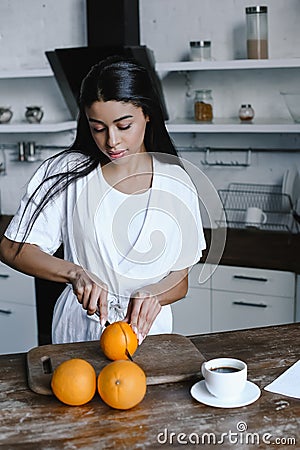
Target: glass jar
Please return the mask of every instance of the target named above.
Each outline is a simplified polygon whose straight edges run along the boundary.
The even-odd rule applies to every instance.
[[[239,117],[242,122],[251,122],[254,117],[254,110],[251,105],[252,104],[242,104],[239,110]]]
[[[194,109],[194,117],[196,121],[205,122],[211,122],[213,119],[213,104],[212,91],[208,89],[204,89],[200,90],[196,90],[195,92]]]
[[[193,61],[198,61],[211,60],[211,42],[209,41],[190,41],[190,59]]]
[[[248,59],[268,59],[268,29],[267,10],[267,6],[252,6],[246,8],[246,15],[247,37],[247,53]]]

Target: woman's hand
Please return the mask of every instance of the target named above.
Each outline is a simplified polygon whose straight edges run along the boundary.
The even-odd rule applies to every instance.
[[[149,332],[154,321],[161,310],[162,306],[170,304],[182,298],[186,295],[188,287],[188,269],[182,269],[182,270],[171,272],[164,278],[157,283],[143,287],[133,292],[131,295],[126,315],[124,321],[130,323],[138,338],[140,344]]]
[[[106,321],[108,316],[107,295],[107,285],[103,282],[95,275],[81,268],[81,269],[75,272],[70,279],[73,289],[73,291],[82,307],[86,310],[88,315],[93,315],[97,311],[99,312],[100,320],[102,327]]]
[[[152,293],[145,291],[141,290],[133,293],[131,296],[128,306],[127,312],[124,321],[125,321],[131,324],[133,331],[138,335],[139,345],[141,343],[149,332],[152,325],[155,319],[161,310],[161,306],[156,295],[150,294]]]
[[[25,243],[20,250],[20,244],[3,237],[0,246],[0,259],[4,262],[15,269],[32,276],[57,282],[66,283],[70,283],[77,298],[89,315],[93,314],[98,310],[99,312],[101,325],[105,324],[108,315],[107,294],[107,285],[103,282],[95,275],[90,273],[74,263],[48,254],[42,251],[37,245]]]

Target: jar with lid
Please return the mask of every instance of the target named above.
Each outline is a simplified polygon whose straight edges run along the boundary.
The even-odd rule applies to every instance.
[[[203,122],[211,122],[213,119],[213,104],[212,91],[209,89],[204,89],[200,90],[196,90],[195,92],[194,109],[194,117],[196,121]]]
[[[190,41],[190,59],[193,61],[200,61],[211,60],[211,42],[202,40],[200,41]]]
[[[252,104],[242,104],[239,110],[239,117],[242,122],[251,122],[254,117],[254,110],[251,105]]]
[[[252,6],[246,8],[246,16],[247,38],[247,53],[248,59],[268,59],[268,33],[267,6]]]

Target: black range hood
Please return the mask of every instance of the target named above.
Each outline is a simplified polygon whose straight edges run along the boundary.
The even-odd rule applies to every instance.
[[[87,5],[88,47],[61,48],[50,51],[46,51],[46,55],[53,71],[57,82],[73,119],[77,120],[78,110],[78,100],[81,82],[92,66],[108,56],[117,55],[133,58],[147,69],[159,96],[165,120],[168,118],[167,110],[160,81],[155,70],[155,61],[153,51],[139,43],[139,15],[138,0],[112,0],[103,2],[98,0],[87,0]]]
[[[120,55],[133,58],[145,67],[149,73],[160,98],[165,120],[169,117],[168,116],[161,85],[155,69],[155,63],[153,53],[150,49],[145,46],[104,46],[102,47],[82,47],[62,49],[57,49],[53,51],[47,51],[46,54],[60,89],[73,119],[76,120],[78,113],[78,99],[81,82],[92,66],[97,63],[102,59],[112,55]]]

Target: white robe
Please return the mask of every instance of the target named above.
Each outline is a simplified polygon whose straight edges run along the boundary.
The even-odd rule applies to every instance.
[[[132,292],[144,286],[158,282],[172,271],[180,270],[191,266],[200,259],[205,243],[196,190],[187,173],[178,165],[163,163],[153,157],[153,174],[152,187],[143,194],[127,195],[111,187],[104,178],[100,166],[85,177],[75,181],[62,193],[45,207],[26,238],[26,242],[38,245],[45,252],[53,254],[63,242],[64,248],[64,258],[77,264],[94,274],[108,285],[108,322],[124,319],[128,303]],[[73,342],[99,339],[101,331],[98,315],[89,316],[76,299],[71,286],[68,284],[55,305],[52,328],[53,343]],[[30,208],[25,214],[19,227],[20,221],[26,203],[30,195],[45,176],[55,173],[60,173],[86,158],[75,153],[61,156],[53,163],[45,162],[37,171],[28,185],[27,192],[23,198],[20,207],[5,234],[7,238],[20,242],[24,234],[30,215]],[[170,304],[162,307],[150,330],[150,334],[167,333],[172,331],[172,316]],[[45,187],[41,188],[35,200],[36,205],[51,182],[47,182]]]

